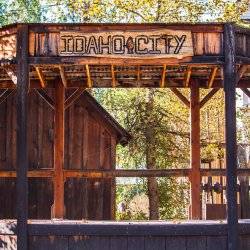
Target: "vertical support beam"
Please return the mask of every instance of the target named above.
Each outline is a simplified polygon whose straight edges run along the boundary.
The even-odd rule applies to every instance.
[[[190,113],[191,127],[190,136],[191,140],[190,157],[191,169],[192,169],[190,178],[191,186],[191,219],[201,219],[201,190],[200,186],[201,184],[200,161],[200,107],[199,86],[197,81],[192,81],[191,84],[190,107]]]
[[[65,113],[65,109],[64,105],[65,101],[65,90],[64,86],[61,81],[56,83],[55,90],[55,118],[54,150],[54,167],[55,171],[54,182],[54,211],[53,216],[56,218],[64,218],[64,178],[63,174],[64,162],[64,141],[65,121],[64,117]]]
[[[17,32],[17,63],[18,61],[17,70],[17,181],[17,238],[17,250],[24,250],[28,249],[28,232],[27,228],[28,212],[28,180],[27,176],[28,166],[28,156],[27,133],[27,102],[29,83],[29,75],[28,52],[28,25],[18,25]]]
[[[238,226],[237,203],[237,157],[236,126],[236,82],[235,43],[235,37],[234,28],[232,24],[224,24],[224,54],[225,58],[224,67],[224,81],[225,103],[225,115],[226,125],[225,129],[226,145],[226,166],[227,170],[226,175],[227,189],[226,187],[227,201],[227,212],[228,234],[228,250],[234,250],[238,249]]]

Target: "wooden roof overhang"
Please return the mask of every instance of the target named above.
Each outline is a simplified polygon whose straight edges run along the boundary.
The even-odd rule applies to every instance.
[[[62,219],[64,215],[64,183],[65,177],[63,169],[64,163],[64,117],[67,100],[65,102],[65,88],[78,88],[80,94],[82,89],[96,87],[121,87],[125,88],[138,87],[153,87],[172,88],[174,92],[178,88],[191,87],[190,102],[176,91],[185,104],[190,107],[191,139],[190,161],[191,171],[188,175],[191,183],[191,217],[197,219],[201,218],[200,185],[201,174],[200,165],[200,108],[218,89],[223,87],[225,91],[225,110],[226,158],[227,166],[226,171],[227,193],[227,222],[228,234],[227,243],[230,249],[238,249],[237,185],[236,118],[235,105],[236,87],[240,87],[250,96],[249,88],[250,40],[250,32],[233,24],[221,24],[212,23],[208,24],[17,24],[4,27],[0,30],[0,88],[17,88],[17,161],[19,165],[17,169],[17,234],[19,249],[28,249],[28,216],[27,212],[28,196],[28,176],[27,105],[29,87],[36,88],[55,87],[55,110],[54,165],[54,202],[53,217]],[[199,87],[208,88],[213,88],[200,103],[199,99]],[[0,95],[8,95],[13,90],[5,90]]]
[[[168,87],[172,88],[179,87],[189,87],[191,79],[199,81],[199,86],[203,88],[222,88],[223,82],[224,48],[223,50],[224,23],[190,24],[76,24],[28,24],[29,40],[29,51],[28,60],[30,67],[30,88],[53,87],[56,79],[61,79],[66,87],[85,87]],[[16,68],[17,29],[19,24],[14,24],[0,28],[0,88],[15,88],[17,79]],[[238,83],[237,87],[246,88],[250,87],[250,70],[247,66],[250,62],[250,30],[235,25],[236,57],[238,76]],[[115,35],[124,36],[125,40],[124,50],[128,50],[128,38],[132,39],[132,51],[136,45],[134,39],[140,37],[141,47],[140,52],[144,53],[145,49],[150,53],[142,54],[117,53],[109,52],[106,46],[106,53],[94,52],[100,44],[98,39],[101,39],[102,49],[105,52],[105,44]],[[162,38],[163,34],[168,36],[165,40],[169,50],[167,53],[158,54],[149,52],[149,48],[145,48],[156,41],[153,37]],[[80,47],[74,49],[69,38],[75,39],[84,37],[90,53],[79,53]],[[176,46],[175,35],[179,40],[179,46],[184,33],[186,38],[178,52],[174,51]],[[72,47],[68,49],[70,53],[63,53],[62,45],[65,41]],[[119,38],[114,46],[121,46]],[[89,39],[91,35],[95,36],[96,41]],[[78,47],[82,45],[78,40]],[[65,35],[68,40],[64,39]]]

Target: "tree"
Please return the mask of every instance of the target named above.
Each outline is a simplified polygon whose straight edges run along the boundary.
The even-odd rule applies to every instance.
[[[242,12],[246,10],[248,1],[224,0],[188,0],[184,1],[174,0],[61,0],[54,1],[50,0],[19,0],[15,1],[11,0],[8,4],[0,0],[0,20],[2,25],[12,22],[32,22],[59,21],[70,22],[74,21],[87,22],[185,22],[210,21],[238,21]],[[147,167],[151,169],[181,166],[187,167],[189,157],[188,153],[189,129],[187,124],[188,118],[188,111],[182,107],[168,90],[136,90],[128,91],[124,90],[110,91],[97,91],[96,95],[99,99],[134,136],[129,149],[119,149],[120,155],[118,163],[125,167]],[[221,127],[225,120],[218,118],[223,116],[222,96],[217,95],[213,103],[209,103],[202,111],[202,125],[205,129],[201,136],[205,146],[203,150],[205,157],[215,157],[221,153],[219,149],[205,147],[209,142],[223,140]],[[172,217],[171,212],[163,211],[164,192],[166,193],[166,189],[174,191],[173,186],[176,190],[182,186],[173,177],[160,182],[154,178],[148,178],[148,190],[152,214],[151,218],[158,218],[160,209],[160,216]],[[169,207],[174,211],[173,206],[168,202]],[[211,123],[216,125],[206,126]],[[165,191],[161,193],[163,186]],[[176,195],[179,200],[181,196]],[[170,200],[169,196],[164,197]],[[177,216],[181,216],[180,212]]]

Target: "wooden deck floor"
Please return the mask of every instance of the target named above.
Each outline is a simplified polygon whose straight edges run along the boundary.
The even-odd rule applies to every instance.
[[[59,220],[51,220],[45,221],[33,220],[29,222],[29,249],[36,250],[44,249],[49,250],[67,250],[71,249],[92,250],[192,250],[220,250],[227,249],[227,226],[225,221],[176,221],[168,222],[164,221],[138,222],[75,221]],[[16,238],[15,234],[16,228],[16,222],[7,220],[5,221],[0,221],[0,249],[16,249]],[[239,220],[239,227],[240,243],[239,250],[250,250],[250,220]]]

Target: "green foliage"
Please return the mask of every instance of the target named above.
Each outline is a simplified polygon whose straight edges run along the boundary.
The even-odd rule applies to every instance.
[[[118,147],[118,153],[117,166],[124,168],[145,168],[147,164],[147,158],[149,147],[151,159],[159,169],[172,167],[176,168],[187,167],[189,163],[189,115],[188,111],[169,90],[156,90],[140,89],[124,90],[95,90],[95,96],[132,135],[133,139],[127,148]],[[48,0],[12,0],[8,2],[0,0],[0,25],[16,22],[132,22],[136,23],[157,22],[189,22],[212,21],[234,21],[239,22],[241,14],[247,9],[248,0],[187,0],[183,1],[175,0]],[[223,157],[223,151],[220,146],[224,139],[223,134],[224,118],[223,95],[221,90],[201,111],[201,120],[202,128],[201,132],[202,144],[202,158],[211,160],[217,157]],[[188,187],[186,182],[180,182],[173,178],[161,178],[158,180],[160,209],[160,217],[164,219],[175,218],[184,218],[186,214]],[[117,197],[118,201],[124,201],[127,205],[139,194],[147,194],[146,182],[142,182],[137,185],[118,188]],[[249,137],[249,117],[246,112],[242,111],[239,116],[244,124],[240,138]],[[121,219],[146,219],[147,217],[144,213],[132,214],[128,211],[117,216]],[[151,108],[149,110],[149,95],[153,95]],[[148,136],[149,127],[151,132],[151,138],[149,143]],[[184,95],[189,95],[189,91],[183,91]],[[203,97],[208,91],[202,91]]]
[[[130,0],[9,0],[11,1],[0,0],[0,25],[16,22],[136,22],[134,23],[143,22],[190,22],[213,21],[222,21],[239,22],[241,14],[247,10],[248,0],[187,0],[183,1],[175,0],[140,0],[136,1]]]

